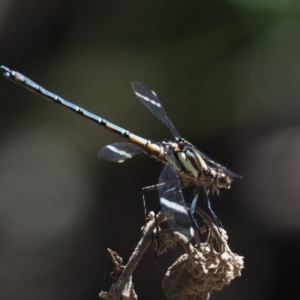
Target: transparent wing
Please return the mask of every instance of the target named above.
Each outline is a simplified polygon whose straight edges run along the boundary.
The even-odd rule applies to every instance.
[[[184,199],[182,192],[180,178],[178,173],[175,168],[171,165],[168,164],[164,166],[159,179],[159,184],[161,184],[158,190],[160,201],[162,211],[166,217],[169,226],[173,231],[177,231],[181,233],[186,236],[189,240],[193,237],[194,233],[190,218]]]
[[[162,106],[158,97],[155,92],[140,83],[136,82],[132,82],[132,88],[136,95],[152,114],[160,120],[164,125],[168,127],[175,139],[179,139],[181,137],[180,136],[175,127],[172,121],[170,120]]]
[[[197,148],[197,151],[206,162],[207,163],[211,166],[215,167],[222,170],[223,172],[233,178],[241,179],[244,178],[240,175],[235,173],[224,166],[216,162],[209,157],[205,154],[199,150]]]
[[[109,161],[121,163],[128,159],[129,159],[139,154],[143,153],[143,152],[142,148],[134,144],[126,142],[122,142],[120,143],[115,143],[107,145],[101,149],[99,151],[97,155],[98,158]]]

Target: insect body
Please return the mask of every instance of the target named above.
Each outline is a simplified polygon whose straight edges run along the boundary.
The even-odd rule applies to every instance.
[[[174,125],[165,112],[155,92],[141,84],[137,82],[132,82],[132,87],[135,94],[141,101],[164,125],[168,127],[174,137],[173,141],[167,140],[160,142],[156,142],[145,139],[102,118],[52,93],[18,72],[12,70],[4,66],[1,66],[5,77],[16,83],[20,84],[32,91],[42,95],[46,98],[67,108],[93,121],[111,131],[116,133],[129,141],[127,142],[110,144],[101,149],[98,154],[99,158],[115,162],[123,162],[143,152],[165,164],[159,178],[157,186],[162,211],[166,217],[169,225],[172,229],[180,232],[190,239],[193,237],[193,227],[191,222],[193,214],[201,188],[204,190],[205,203],[210,214],[216,225],[221,226],[220,222],[210,207],[210,202],[209,198],[210,194],[220,195],[224,191],[230,189],[233,178],[241,178],[236,174],[212,160],[193,145],[181,137],[177,131]],[[190,210],[188,210],[182,193],[182,189],[188,187],[194,187],[195,191]]]

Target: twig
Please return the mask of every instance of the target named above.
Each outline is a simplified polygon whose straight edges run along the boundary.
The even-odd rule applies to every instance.
[[[132,274],[139,262],[150,245],[152,240],[151,236],[153,232],[156,227],[155,220],[150,220],[143,229],[143,235],[140,241],[136,247],[124,269],[117,283],[113,286],[109,292],[103,292],[103,291],[99,294],[99,298],[113,300],[118,300],[121,296],[125,286],[127,282],[129,282]],[[164,217],[160,214],[156,217],[156,221],[158,225],[163,221]]]

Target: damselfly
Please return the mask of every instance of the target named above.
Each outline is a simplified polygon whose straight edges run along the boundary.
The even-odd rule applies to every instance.
[[[210,215],[218,227],[222,225],[212,210],[210,204],[209,198],[211,194],[219,195],[226,190],[230,189],[233,178],[240,178],[240,176],[214,161],[180,136],[171,120],[170,120],[162,106],[155,92],[138,82],[132,82],[132,87],[135,94],[153,115],[157,117],[172,133],[174,140],[165,140],[161,142],[156,142],[145,139],[102,118],[52,93],[18,72],[12,70],[4,66],[1,66],[5,77],[16,83],[20,84],[32,91],[42,95],[46,98],[67,108],[93,121],[111,131],[116,133],[129,141],[129,142],[116,143],[108,145],[101,149],[98,154],[99,158],[119,163],[131,158],[139,154],[144,153],[164,163],[164,166],[159,178],[158,184],[149,188],[157,188],[160,201],[161,210],[166,217],[169,226],[172,230],[181,232],[189,239],[193,238],[195,222],[193,218],[194,211],[201,189],[203,189],[206,206]],[[182,188],[194,187],[194,196],[189,209],[188,209],[182,192]]]

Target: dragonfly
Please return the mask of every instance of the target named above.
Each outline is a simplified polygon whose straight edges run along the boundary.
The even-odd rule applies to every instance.
[[[134,81],[132,83],[132,89],[137,97],[155,117],[163,123],[170,131],[174,139],[157,142],[143,138],[127,130],[68,101],[44,88],[27,77],[16,71],[12,70],[5,66],[1,66],[4,76],[15,83],[19,84],[33,92],[41,95],[52,102],[59,104],[84,117],[102,126],[106,129],[119,135],[127,140],[127,142],[120,142],[107,145],[98,152],[98,158],[106,160],[121,163],[133,157],[143,153],[163,163],[163,168],[159,177],[158,184],[144,188],[143,190],[157,189],[160,202],[160,210],[166,218],[168,226],[174,231],[181,232],[189,241],[193,238],[195,233],[195,229],[199,229],[197,223],[194,218],[194,212],[201,191],[203,190],[204,200],[207,210],[213,221],[219,227],[223,226],[211,208],[210,199],[210,195],[220,195],[231,188],[232,183],[235,178],[241,178],[241,176],[233,172],[226,167],[216,162],[203,153],[192,144],[180,136],[173,123],[167,115],[158,97],[155,92],[142,84]],[[189,187],[194,188],[193,198],[189,207],[185,200],[182,190]]]

